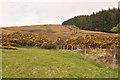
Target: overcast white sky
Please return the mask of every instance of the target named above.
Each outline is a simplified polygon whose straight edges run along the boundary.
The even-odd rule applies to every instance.
[[[31,25],[48,24],[60,24],[64,21],[75,16],[82,15],[89,15],[93,13],[93,12],[97,12],[101,10],[102,9],[106,9],[115,7],[116,9],[118,6],[118,1],[120,0],[0,0],[0,27],[14,26]]]

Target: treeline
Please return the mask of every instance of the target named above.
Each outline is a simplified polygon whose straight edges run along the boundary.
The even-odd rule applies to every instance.
[[[97,31],[108,32],[112,32],[110,30],[117,25],[120,21],[120,9],[114,8],[113,9],[103,10],[96,13],[92,12],[94,13],[90,15],[81,15],[76,17],[75,15],[75,17],[63,22],[62,25],[74,25],[80,28],[80,29],[89,30]]]

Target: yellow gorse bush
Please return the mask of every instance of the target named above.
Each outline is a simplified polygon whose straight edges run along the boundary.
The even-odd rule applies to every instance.
[[[72,46],[78,47],[76,46],[82,47],[86,47],[84,46],[88,47],[90,46],[94,48],[97,47],[104,47],[102,48],[111,47],[115,47],[113,46],[117,47],[119,46],[118,35],[113,36],[97,35],[87,35],[83,37],[84,36],[80,36],[76,38],[73,38],[65,40],[59,38],[54,41],[54,40],[49,39],[42,37],[40,37],[35,34],[30,33],[26,33],[22,34],[17,32],[18,33],[4,34],[2,36],[2,42],[1,46],[15,46],[13,47],[18,46],[35,46],[43,48],[51,49],[56,47],[56,45],[62,45],[66,46],[68,45],[69,47]]]
[[[1,46],[1,48],[8,49],[12,49],[17,50],[17,47],[14,47],[10,45],[6,46]]]

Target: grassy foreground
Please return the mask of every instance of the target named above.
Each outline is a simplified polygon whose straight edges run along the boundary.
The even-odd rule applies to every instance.
[[[2,74],[3,78],[118,78],[118,70],[113,70],[112,68],[108,67],[104,64],[100,63],[98,64],[97,65],[95,61],[89,58],[86,59],[86,61],[82,55],[82,54],[78,56],[74,55],[69,54],[71,53],[65,52],[67,53],[62,53],[61,51],[55,50],[42,49],[33,47],[20,47],[22,48],[18,48],[18,50],[12,50],[2,49]]]

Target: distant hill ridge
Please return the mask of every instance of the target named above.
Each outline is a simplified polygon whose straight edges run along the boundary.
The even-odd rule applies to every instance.
[[[21,26],[16,26],[6,27],[2,27],[2,29],[9,28],[13,28],[26,27],[31,27],[35,26],[33,27],[42,26],[62,26],[58,24],[45,24],[43,25],[31,25],[27,26],[29,25]]]
[[[120,21],[120,9],[118,8],[119,9],[115,8],[112,8],[114,9],[103,10],[96,13],[92,12],[94,13],[90,15],[81,15],[76,17],[76,16],[63,22],[62,25],[74,25],[80,28],[81,29],[88,30],[101,31],[106,32],[110,32],[111,29],[117,25]]]

